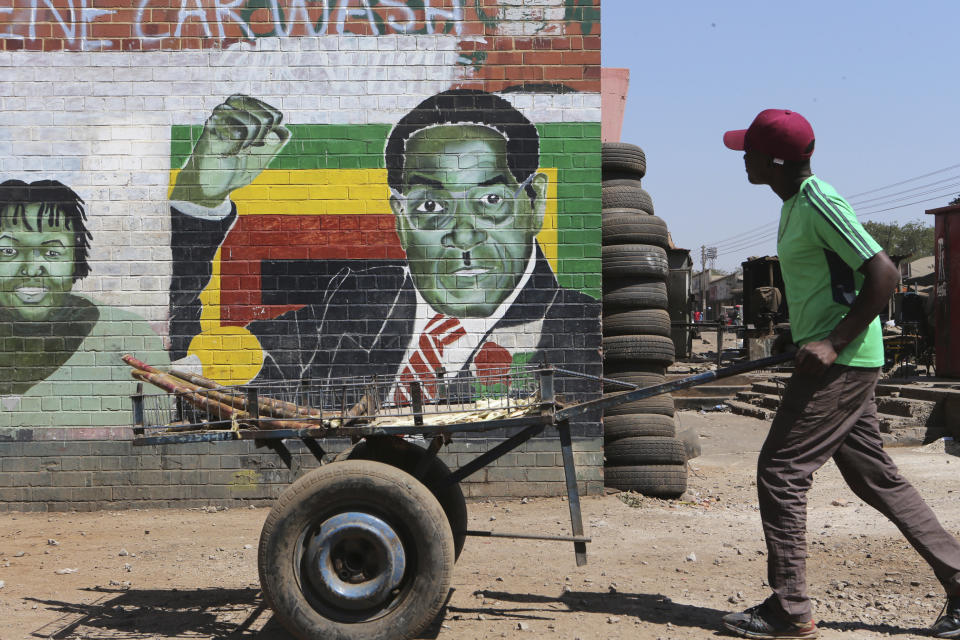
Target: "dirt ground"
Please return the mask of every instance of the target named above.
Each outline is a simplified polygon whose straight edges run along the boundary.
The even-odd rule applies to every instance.
[[[766,596],[764,550],[753,480],[755,457],[767,424],[729,413],[678,413],[680,428],[694,426],[702,433],[704,455],[691,461],[689,495],[672,502],[621,494],[583,499],[584,522],[593,542],[588,547],[589,565],[577,569],[570,543],[471,538],[455,568],[449,604],[422,638],[560,638],[572,640],[707,638],[718,635],[718,616],[756,603]],[[221,638],[280,640],[289,637],[262,607],[257,582],[256,545],[267,509],[210,510],[173,510],[51,514],[6,514],[0,520],[0,634],[2,640],[37,637],[126,639]],[[918,637],[942,606],[942,591],[927,567],[887,521],[854,498],[831,463],[818,473],[810,498],[810,585],[823,638]],[[902,472],[916,484],[951,532],[960,531],[960,458],[933,447],[890,450]],[[559,499],[534,499],[470,503],[470,527],[477,530],[568,532],[567,503]]]

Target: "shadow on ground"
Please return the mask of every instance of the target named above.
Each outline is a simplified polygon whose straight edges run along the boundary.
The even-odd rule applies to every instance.
[[[59,619],[35,631],[32,637],[53,638],[82,637],[86,638],[135,640],[148,639],[213,638],[220,640],[291,640],[290,636],[272,616],[257,589],[137,590],[95,588],[87,590],[94,598],[89,604],[30,598],[24,598],[61,615]],[[440,632],[442,622],[447,613],[446,608],[417,639],[434,640]]]
[[[480,590],[477,594],[495,601],[534,605],[564,604],[570,612],[580,612],[637,618],[641,621],[657,624],[671,623],[674,627],[689,627],[712,631],[718,631],[720,617],[727,612],[705,607],[675,603],[669,597],[659,594],[641,594],[616,592],[606,593],[568,591],[556,597]],[[483,608],[467,610],[449,606],[449,612],[496,614],[496,609]],[[535,609],[526,609],[527,614],[532,616]],[[543,610],[555,615],[556,609]],[[508,613],[512,614],[515,610],[509,608]]]

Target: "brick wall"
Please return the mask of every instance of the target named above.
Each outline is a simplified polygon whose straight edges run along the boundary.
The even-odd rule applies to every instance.
[[[292,475],[272,468],[280,459],[244,443],[130,447],[131,397],[138,383],[120,357],[128,352],[151,365],[190,371],[225,385],[256,384],[295,388],[305,379],[328,381],[369,374],[412,379],[439,365],[449,374],[500,371],[542,360],[592,374],[600,374],[600,0],[266,1],[176,3],[164,0],[86,4],[10,0],[0,3],[0,274],[0,502],[8,508],[83,508],[272,498]],[[556,440],[545,436],[469,479],[469,495],[541,494],[562,491]],[[599,490],[602,470],[600,424],[585,421],[574,428],[585,489]],[[496,440],[475,434],[457,440],[442,453],[453,467]],[[445,334],[431,333],[436,314],[457,320]],[[593,397],[600,389],[588,383],[571,392],[570,399]],[[385,403],[406,401],[400,383],[381,398]]]

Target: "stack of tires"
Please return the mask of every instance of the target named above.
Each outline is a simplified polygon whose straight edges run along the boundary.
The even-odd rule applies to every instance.
[[[603,184],[602,189],[603,352],[605,377],[645,387],[665,382],[666,368],[674,362],[675,348],[672,341],[667,292],[669,236],[666,223],[655,215],[651,196],[640,185],[646,170],[645,154],[638,146],[624,143],[604,143],[602,151]],[[664,394],[615,406],[604,412],[605,486],[660,497],[677,497],[685,491],[687,482],[686,455],[683,443],[675,437],[673,396]],[[622,391],[626,387],[609,385],[604,392]]]

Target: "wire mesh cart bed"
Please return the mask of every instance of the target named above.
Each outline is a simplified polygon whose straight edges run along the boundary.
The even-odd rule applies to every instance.
[[[261,531],[257,565],[264,599],[284,627],[299,639],[392,640],[411,638],[432,622],[447,600],[453,566],[468,535],[573,542],[577,566],[586,564],[586,547],[569,421],[620,403],[633,401],[784,361],[787,357],[777,356],[642,389],[622,382],[627,391],[573,404],[564,404],[562,391],[599,383],[604,379],[559,368],[530,366],[431,380],[395,378],[352,378],[320,383],[307,381],[227,387],[188,373],[159,370],[126,355],[135,377],[166,390],[161,394],[138,394],[133,398],[134,446],[250,440],[273,449],[289,467],[293,456],[285,441],[299,441],[322,463],[287,487],[276,501]],[[474,531],[467,529],[467,507],[459,482],[548,429],[557,431],[572,532],[568,535]],[[441,447],[459,433],[503,437],[503,441],[452,472],[437,456]],[[319,441],[330,438],[349,438],[353,445],[330,460]],[[425,448],[409,441],[422,438],[429,443]]]

